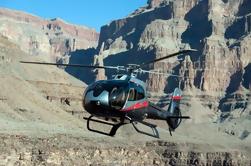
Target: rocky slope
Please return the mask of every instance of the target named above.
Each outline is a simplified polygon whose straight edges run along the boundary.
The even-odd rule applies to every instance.
[[[63,71],[54,66],[52,67],[31,65],[27,65],[19,63],[20,60],[29,60],[40,61],[41,59],[37,57],[31,56],[22,51],[17,45],[12,43],[4,37],[0,37],[0,85],[1,89],[0,94],[0,126],[1,124],[0,132],[9,134],[17,132],[20,134],[29,133],[33,133],[38,136],[40,131],[49,131],[53,125],[53,130],[60,132],[72,126],[82,126],[80,120],[78,121],[65,111],[70,111],[72,114],[80,112],[83,114],[82,103],[82,94],[86,85]],[[38,131],[37,133],[33,131]]]
[[[100,142],[96,140],[91,140],[84,138],[66,137],[60,134],[57,138],[53,137],[37,139],[33,139],[22,136],[7,136],[0,139],[0,145],[1,149],[0,162],[1,165],[74,165],[152,165],[161,165],[171,166],[176,165],[183,166],[187,165],[191,166],[196,165],[204,165],[223,166],[227,165],[231,166],[240,165],[249,165],[250,161],[246,157],[238,151],[226,152],[220,150],[217,152],[208,149],[206,153],[204,150],[198,150],[199,145],[194,144],[176,143],[171,143],[164,141],[155,141],[143,143],[139,143],[135,145],[126,145],[123,143],[116,141],[104,141]],[[12,151],[11,149],[5,147],[12,147]]]
[[[68,63],[70,57],[72,53],[77,50],[85,49],[89,48],[96,47],[99,35],[95,30],[87,27],[74,25],[67,23],[60,19],[56,18],[57,19],[46,20],[33,15],[22,12],[1,8],[0,9],[0,35],[6,37],[13,42],[20,46],[23,51],[31,55],[43,55],[43,58],[48,61],[55,62],[64,62]]]

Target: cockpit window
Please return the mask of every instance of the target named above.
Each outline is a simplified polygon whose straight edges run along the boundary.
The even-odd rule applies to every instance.
[[[120,87],[114,87],[110,93],[109,102],[110,100],[111,107],[114,107],[112,108],[119,110],[120,108],[121,110],[124,105],[126,101],[126,94],[124,88]]]

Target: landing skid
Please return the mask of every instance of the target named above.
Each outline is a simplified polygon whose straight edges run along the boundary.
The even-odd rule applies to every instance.
[[[105,135],[110,136],[114,136],[119,128],[120,127],[125,124],[128,124],[123,122],[125,121],[122,121],[116,124],[107,122],[101,120],[91,119],[94,117],[92,114],[89,118],[83,117],[83,119],[87,120],[87,129],[90,131]],[[159,133],[157,129],[156,128],[157,126],[153,124],[142,121],[133,121],[131,118],[127,117],[126,117],[132,124],[135,130],[139,133],[147,135],[155,138],[159,138]],[[91,121],[107,125],[112,126],[112,127],[109,133],[108,133],[101,131],[93,129],[90,126],[90,121]],[[151,128],[153,132],[154,133],[148,133],[139,129],[136,124],[139,123],[140,123]]]
[[[87,129],[90,131],[105,135],[112,136],[114,136],[119,127],[125,124],[126,123],[122,122],[115,124],[107,122],[102,121],[100,120],[92,119],[94,116],[91,115],[89,118],[83,117],[83,119],[87,120]],[[93,129],[90,126],[90,121],[91,121],[104,124],[107,125],[112,126],[112,127],[109,133],[108,133],[101,131]]]

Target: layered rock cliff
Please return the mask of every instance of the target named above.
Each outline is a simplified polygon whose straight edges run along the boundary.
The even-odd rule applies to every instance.
[[[179,0],[175,1],[171,0],[149,0],[147,6],[139,9],[127,17],[122,19],[113,21],[101,28],[99,43],[98,48],[100,53],[99,60],[103,59],[105,65],[117,64],[122,65],[129,63],[140,63],[147,59],[151,59],[158,58],[182,49],[197,49],[199,52],[184,55],[157,63],[149,67],[149,69],[159,71],[178,74],[183,78],[169,77],[161,75],[147,75],[141,77],[148,82],[148,89],[153,92],[160,92],[171,93],[175,86],[179,86],[184,90],[185,94],[189,95],[207,108],[211,109],[215,112],[219,110],[223,112],[226,111],[245,109],[250,107],[250,76],[251,50],[249,46],[251,43],[251,2],[247,0]],[[188,99],[187,104],[192,101]],[[111,75],[107,71],[106,75]]]
[[[60,19],[56,18],[57,19],[46,20],[36,16],[22,12],[1,8],[0,9],[0,35],[6,37],[11,41],[19,45],[22,50],[27,53],[31,55],[43,55],[44,59],[47,59],[47,61],[55,62],[62,61],[68,63],[70,55],[77,50],[91,48],[96,47],[99,35],[95,30],[87,27],[74,25],[67,23]]]

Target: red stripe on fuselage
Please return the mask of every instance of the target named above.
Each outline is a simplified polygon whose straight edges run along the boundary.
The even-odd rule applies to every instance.
[[[120,110],[123,112],[128,112],[134,110],[148,107],[149,103],[148,101],[142,101],[144,102],[139,102],[127,108]]]
[[[175,100],[181,100],[181,96],[173,96],[172,99]]]

